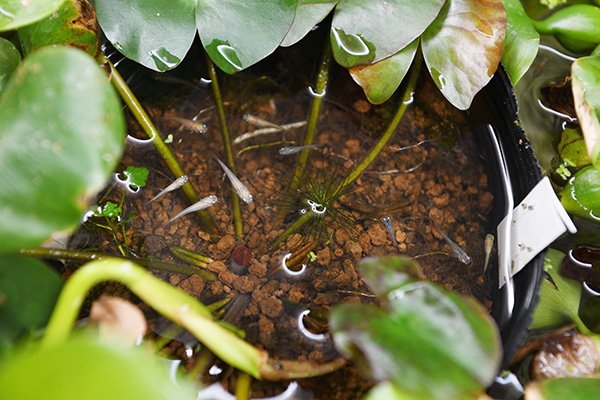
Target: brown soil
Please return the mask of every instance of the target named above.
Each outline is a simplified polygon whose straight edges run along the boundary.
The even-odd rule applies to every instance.
[[[331,206],[343,212],[344,217],[326,218],[322,227],[292,235],[274,251],[270,250],[271,243],[298,217],[305,198],[284,201],[296,155],[281,156],[277,150],[284,145],[273,145],[246,151],[236,158],[237,175],[255,197],[251,204],[242,203],[243,239],[235,240],[231,208],[232,188],[212,154],[225,160],[217,117],[208,89],[187,90],[182,84],[177,93],[162,93],[160,102],[151,99],[145,102],[165,136],[173,134],[171,146],[201,197],[214,193],[220,200],[209,209],[221,233],[215,240],[202,229],[195,215],[187,215],[167,225],[169,219],[189,205],[180,189],[152,203],[146,202],[173,180],[152,145],[129,144],[122,164],[147,167],[150,171],[147,187],[126,197],[126,210],[136,214],[127,227],[130,250],[139,256],[181,264],[168,249],[171,245],[208,255],[214,259],[206,268],[217,275],[213,282],[196,276],[156,273],[172,284],[207,303],[247,294],[247,305],[240,314],[232,317],[233,322],[245,330],[248,340],[277,357],[291,359],[327,360],[338,357],[331,340],[313,340],[299,332],[297,318],[302,310],[325,311],[343,302],[374,302],[373,298],[357,272],[356,265],[362,257],[402,253],[417,258],[426,276],[452,290],[475,297],[489,306],[488,294],[483,277],[485,227],[493,198],[488,189],[487,178],[465,116],[443,100],[423,74],[414,105],[410,107],[395,135],[368,170],[357,180],[351,192]],[[361,91],[344,75],[335,77],[324,104],[315,141],[322,146],[311,152],[304,186],[326,186],[328,181],[337,181],[351,170],[369,150],[385,127],[394,106],[373,106],[365,102]],[[312,98],[304,91],[290,95],[280,83],[254,76],[224,78],[224,94],[232,137],[257,129],[241,117],[250,114],[280,125],[306,120]],[[300,382],[303,388],[314,393],[315,399],[360,398],[371,384],[359,378],[355,367],[348,366],[329,376]],[[305,273],[296,277],[284,274],[280,267],[283,254],[303,246],[319,228],[322,236],[314,250],[316,261],[307,263]],[[208,129],[206,134],[200,135],[180,128],[179,123],[163,117],[170,115],[191,118],[203,108],[202,118]],[[252,256],[246,274],[237,274],[230,269],[230,254],[240,244],[251,250]],[[248,146],[282,141],[280,132],[245,141],[233,147],[235,154]],[[444,232],[471,256],[473,263],[464,266],[438,231]],[[253,385],[253,396],[271,395],[286,386],[262,383]],[[287,131],[285,141],[302,143],[303,128]],[[388,215],[393,222],[395,245],[380,219]],[[96,245],[115,252],[111,236],[105,236]],[[129,134],[136,137],[144,137],[132,123]],[[287,210],[285,222],[279,222],[277,215],[283,209]],[[118,190],[111,196],[118,200]],[[310,326],[321,326],[317,320]]]

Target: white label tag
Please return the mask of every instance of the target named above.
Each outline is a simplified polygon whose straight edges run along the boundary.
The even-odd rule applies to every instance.
[[[499,266],[505,265],[508,256],[510,268],[509,274],[511,278],[522,269],[530,261],[567,230],[572,233],[576,233],[576,228],[553,191],[549,179],[545,176],[513,211],[510,223],[510,237],[506,237],[508,216],[497,227],[498,239],[498,248],[502,249],[508,239],[510,246],[510,254],[504,254],[501,250],[499,254]],[[505,284],[505,273],[499,267],[499,288]]]

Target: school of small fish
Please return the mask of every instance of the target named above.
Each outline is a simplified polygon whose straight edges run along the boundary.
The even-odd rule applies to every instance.
[[[166,187],[150,200],[147,202],[150,203],[158,199],[166,194],[179,188],[183,186],[188,180],[188,176],[186,175],[182,175],[176,179],[170,184]]]

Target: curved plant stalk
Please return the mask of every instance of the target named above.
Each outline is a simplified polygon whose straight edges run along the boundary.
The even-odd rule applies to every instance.
[[[219,120],[221,130],[221,134],[226,154],[226,164],[233,173],[236,174],[235,162],[230,139],[224,108],[217,75],[216,70],[212,61],[209,56],[205,54],[211,87],[213,94]],[[232,209],[233,215],[235,236],[238,241],[241,240],[243,233],[242,214],[241,213],[240,200],[236,192],[232,190]]]
[[[408,107],[412,103],[417,80],[420,73],[422,58],[418,53],[410,72],[409,79],[403,94],[401,102],[394,116],[385,131],[372,149],[365,157],[340,183],[334,191],[332,195],[332,201],[341,196],[348,188],[374,161],[391,138]],[[291,234],[296,232],[304,226],[310,219],[314,217],[313,213],[308,212],[299,218],[276,239],[272,247],[277,246]]]
[[[194,298],[154,276],[139,266],[132,262],[115,258],[107,258],[90,262],[75,272],[65,284],[47,326],[42,342],[42,346],[52,346],[65,342],[69,337],[86,294],[94,286],[104,281],[116,281],[123,284],[143,301],[167,318],[187,329],[218,357],[230,365],[258,379],[281,380],[311,377],[329,373],[344,365],[346,359],[340,358],[321,364],[310,361],[280,360],[270,358],[266,352],[254,347],[214,320],[209,309]]]
[[[127,106],[152,142],[156,149],[163,158],[166,165],[173,175],[175,177],[186,175],[168,146],[164,142],[163,138],[123,78],[108,58],[102,56],[101,61],[109,66],[110,70],[110,79],[119,94]],[[217,234],[217,228],[210,214],[207,210],[202,210],[197,213],[204,227],[212,234]],[[183,192],[190,203],[196,203],[201,199],[189,181],[182,186]]]
[[[133,259],[125,257],[120,257],[103,253],[95,252],[47,248],[39,247],[37,248],[21,249],[19,253],[25,255],[41,258],[52,259],[61,259],[75,261],[91,261],[109,258],[134,262],[146,268],[175,273],[190,275],[197,275],[209,281],[215,281],[216,275],[209,271],[194,267],[183,265],[169,263],[153,260],[137,258]]]
[[[313,144],[319,117],[326,91],[328,80],[332,54],[330,40],[325,40],[325,45],[317,76],[317,80],[314,92],[313,102],[309,116],[305,133],[302,145],[309,145]],[[296,162],[291,181],[286,193],[284,204],[288,202],[292,196],[293,192],[298,186],[304,173],[310,152],[309,148],[300,152]],[[279,219],[284,218],[281,214],[284,210],[280,210]]]

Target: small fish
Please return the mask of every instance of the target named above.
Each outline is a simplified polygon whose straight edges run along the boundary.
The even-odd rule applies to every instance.
[[[181,217],[190,213],[197,211],[203,210],[211,206],[217,202],[218,198],[214,195],[210,195],[206,197],[186,208],[179,213],[175,216],[170,219],[167,223],[168,224]]]
[[[234,189],[238,195],[244,202],[249,203],[253,202],[253,197],[248,189],[233,173],[224,163],[215,156],[215,158],[218,162],[230,181]]]
[[[162,118],[174,121],[178,123],[183,127],[189,130],[194,133],[203,134],[207,132],[207,126],[203,122],[179,117],[177,116],[165,116]]]
[[[279,149],[279,154],[282,155],[289,155],[294,154],[306,149],[316,149],[323,145],[318,145],[314,144],[312,145],[303,145],[299,146],[283,147]]]
[[[245,114],[243,117],[244,120],[249,123],[257,127],[262,128],[274,128],[279,130],[282,131],[286,130],[286,128],[276,124],[260,118],[252,115],[250,114]]]
[[[441,230],[437,229],[438,231],[446,241],[451,247],[457,259],[461,262],[466,265],[470,264],[472,261],[470,256],[456,243],[451,239],[443,232]]]
[[[164,195],[181,187],[188,181],[188,176],[186,175],[182,175],[176,179],[170,184],[166,187],[150,200],[147,202],[150,203],[156,200]]]
[[[485,273],[489,263],[490,257],[492,251],[494,240],[494,235],[492,234],[487,234],[484,241],[485,257],[484,265],[483,269],[484,273]]]
[[[397,248],[399,247],[397,242],[395,238],[395,233],[393,227],[391,218],[388,216],[384,216],[383,218],[382,216],[382,221],[386,230],[392,241],[393,245]]]

